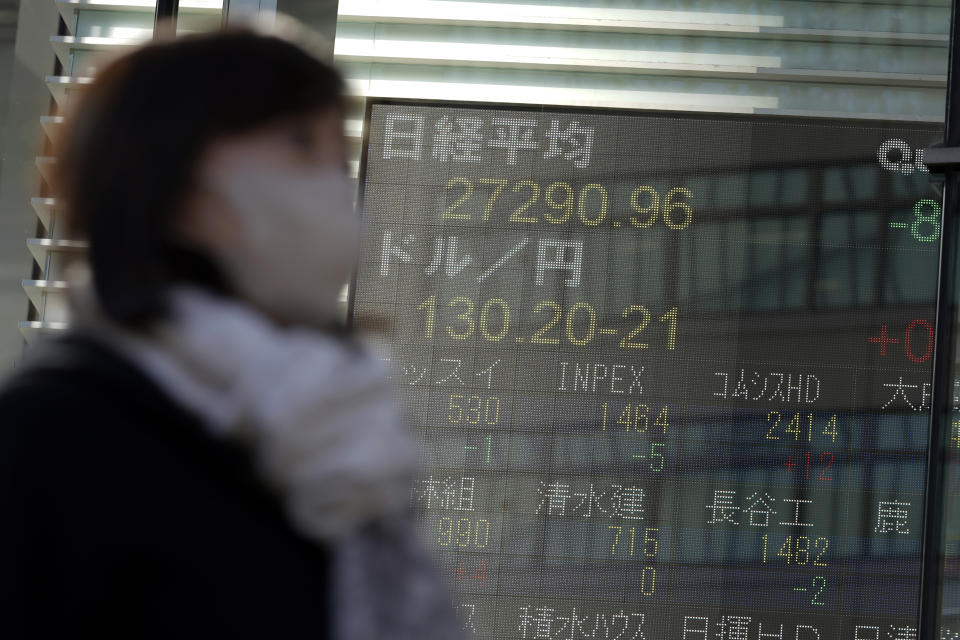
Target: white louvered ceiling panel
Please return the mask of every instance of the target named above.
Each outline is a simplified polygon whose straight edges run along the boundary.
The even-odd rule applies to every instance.
[[[864,2],[656,0],[550,3],[532,2],[340,0],[336,53],[354,91],[364,96],[538,103],[710,111],[805,114],[815,116],[878,117],[940,121],[944,101],[949,3],[944,0],[890,3]]]
[[[53,98],[53,112],[41,117],[42,129],[50,142],[54,141],[63,122],[62,113],[69,103],[72,90],[92,81],[96,68],[114,52],[118,52],[149,39],[152,35],[155,4],[154,0],[56,0],[66,28],[66,34],[51,36],[51,43],[57,55],[60,71],[47,77],[47,84]],[[69,254],[84,251],[86,244],[63,237],[62,227],[57,224],[57,201],[53,197],[38,194],[30,203],[39,220],[40,237],[28,239],[27,246],[38,267],[39,277],[22,280],[22,286],[36,312],[35,319],[19,323],[21,332],[29,341],[40,334],[59,331],[67,328],[66,295],[63,268]],[[180,32],[192,32],[216,29],[221,21],[222,0],[181,0],[178,28]],[[51,156],[39,155],[36,160],[36,166],[44,182],[49,186],[55,161]]]

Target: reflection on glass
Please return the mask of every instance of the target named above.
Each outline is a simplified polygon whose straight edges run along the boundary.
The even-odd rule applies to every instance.
[[[372,105],[363,189],[367,243],[354,297],[355,323],[392,315],[392,367],[423,446],[425,469],[410,498],[458,596],[467,628],[490,638],[682,638],[686,640],[908,640],[916,631],[940,211],[936,193],[916,152],[940,137],[938,126],[805,121],[774,118],[628,114],[614,111],[433,106],[383,102]]]

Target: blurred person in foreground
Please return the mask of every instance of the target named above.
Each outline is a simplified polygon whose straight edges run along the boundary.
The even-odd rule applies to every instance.
[[[231,31],[147,45],[105,67],[71,114],[59,154],[60,186],[70,236],[90,241],[86,269],[72,265],[72,330],[36,348],[0,391],[0,635],[4,638],[174,638],[449,639],[461,635],[445,586],[414,532],[408,511],[409,483],[417,456],[379,362],[343,330],[336,297],[358,258],[359,225],[347,172],[342,81],[337,72],[288,39],[246,31]]]

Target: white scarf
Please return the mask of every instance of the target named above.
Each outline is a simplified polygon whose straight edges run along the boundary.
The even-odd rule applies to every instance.
[[[248,305],[189,287],[175,287],[170,293],[171,315],[148,334],[131,333],[108,322],[98,309],[92,287],[74,276],[71,297],[74,325],[100,335],[143,369],[168,395],[201,417],[207,428],[220,437],[243,440],[252,447],[260,475],[280,493],[291,524],[303,534],[333,549],[334,637],[340,640],[449,640],[462,636],[445,587],[416,533],[408,512],[409,486],[415,463],[415,451],[381,363],[366,350],[343,339],[303,328],[279,328]]]

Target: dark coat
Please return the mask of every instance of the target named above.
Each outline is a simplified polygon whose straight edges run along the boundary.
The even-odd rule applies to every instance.
[[[285,519],[279,502],[256,477],[247,450],[210,436],[196,416],[179,407],[134,365],[91,337],[75,333],[50,341],[0,389],[0,638],[103,639],[257,638],[329,638],[329,554],[323,549],[296,534]]]

